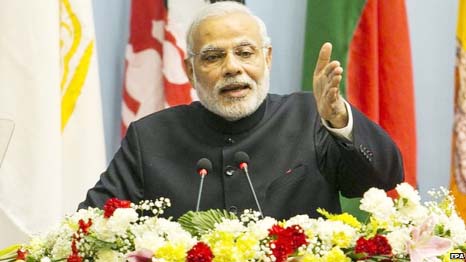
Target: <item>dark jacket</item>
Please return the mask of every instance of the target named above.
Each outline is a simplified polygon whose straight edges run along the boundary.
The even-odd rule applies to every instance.
[[[131,124],[118,152],[95,186],[89,190],[86,200],[80,204],[79,208],[90,206],[102,207],[108,197],[116,197],[137,202],[143,199],[154,199],[161,196],[171,198],[172,206],[164,214],[176,218],[188,211],[195,209],[200,179],[196,172],[196,164],[200,158],[206,157],[213,162],[213,172],[206,176],[200,209],[225,209],[235,212],[248,208],[257,209],[244,172],[234,166],[234,153],[244,150],[250,157],[249,170],[252,182],[265,215],[281,219],[300,214],[308,214],[312,217],[318,216],[315,210],[319,207],[335,213],[340,212],[339,192],[348,197],[358,197],[371,187],[390,189],[403,180],[402,160],[398,149],[394,143],[380,127],[369,120],[353,107],[353,142],[333,136],[322,124],[316,108],[315,100],[311,93],[295,93],[287,96],[270,95],[257,111],[250,116],[234,122],[227,121],[207,110],[198,102],[157,112]]]

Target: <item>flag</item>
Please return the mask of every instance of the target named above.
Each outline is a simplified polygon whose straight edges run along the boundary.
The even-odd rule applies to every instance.
[[[405,0],[354,0],[350,1],[324,0],[308,1],[306,32],[306,41],[304,61],[303,89],[312,89],[312,74],[321,45],[327,41],[333,44],[332,58],[340,61],[345,69],[341,86],[341,94],[351,103],[384,129],[393,139],[400,149],[403,159],[405,181],[416,187],[416,130],[414,106],[414,94],[409,36]],[[357,206],[358,202],[349,205]]]
[[[183,104],[188,104],[197,99],[197,95],[190,84],[184,68],[184,60],[187,56],[186,49],[186,35],[188,28],[196,13],[210,2],[203,0],[132,0],[131,5],[130,32],[129,42],[126,49],[125,76],[123,91],[121,133],[123,137],[128,127],[131,122],[156,111],[173,106]],[[211,4],[220,0],[211,0]],[[244,4],[244,0],[235,1]]]
[[[466,0],[459,0],[457,24],[457,30],[456,34],[457,38],[457,47],[456,56],[457,54],[455,74],[454,127],[452,141],[452,157],[451,180],[450,184],[452,193],[455,198],[455,203],[458,211],[462,218],[466,220],[466,102],[465,98],[466,90]]]
[[[60,60],[61,119],[62,151],[62,167],[63,181],[62,188],[64,196],[64,211],[69,212],[75,211],[79,203],[84,200],[87,190],[95,184],[100,174],[106,169],[106,156],[103,126],[100,83],[98,71],[97,50],[95,39],[94,25],[91,0],[60,0]]]
[[[162,0],[133,0],[131,7],[130,35],[126,53],[126,68],[123,92],[121,133],[124,135],[129,124],[133,121],[161,109],[180,104],[187,104],[196,99],[195,93],[192,89],[184,69],[184,60],[186,56],[186,48],[185,37],[189,24],[197,10],[201,9],[207,2],[200,0],[169,0],[167,4]]]
[[[0,119],[6,119],[14,124],[14,130],[0,170],[0,221],[8,220],[9,224],[15,225],[17,232],[23,232],[27,234],[46,231],[49,227],[59,222],[64,215],[75,211],[79,202],[84,199],[87,189],[93,185],[105,167],[105,155],[99,81],[97,70],[96,52],[91,4],[91,0],[60,0],[36,2],[10,1],[3,3],[0,12],[0,26],[2,33],[0,40]],[[0,232],[11,232],[9,228],[1,228],[7,224],[1,223]],[[7,237],[2,234],[2,241],[8,241]]]

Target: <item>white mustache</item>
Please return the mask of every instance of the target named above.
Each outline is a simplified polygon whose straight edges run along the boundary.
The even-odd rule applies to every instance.
[[[216,91],[220,91],[224,88],[229,85],[248,85],[251,89],[255,89],[256,87],[256,82],[249,77],[247,76],[236,76],[238,77],[234,77],[224,78],[222,79],[217,82],[214,88]]]

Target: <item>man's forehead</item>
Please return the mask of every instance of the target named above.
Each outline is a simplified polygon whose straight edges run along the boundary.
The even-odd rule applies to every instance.
[[[200,23],[193,35],[194,45],[199,49],[208,45],[237,45],[243,42],[250,42],[251,44],[258,45],[261,39],[259,27],[257,23],[253,17],[247,14],[237,12],[239,13],[232,13],[218,16],[208,17]]]

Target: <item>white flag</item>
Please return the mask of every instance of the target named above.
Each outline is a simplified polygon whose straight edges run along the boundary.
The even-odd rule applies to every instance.
[[[51,226],[59,222],[65,213],[73,212],[80,201],[84,199],[86,191],[98,179],[98,175],[104,170],[105,160],[100,92],[97,70],[96,51],[91,4],[90,0],[60,0],[56,1],[4,1],[0,10],[0,108],[0,119],[8,119],[14,122],[14,131],[0,170],[0,222],[9,222],[0,224],[0,232],[14,232],[10,226],[15,225],[17,231],[29,234],[46,230]],[[2,234],[0,245],[10,244],[18,238],[13,234],[7,237]]]

